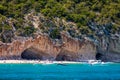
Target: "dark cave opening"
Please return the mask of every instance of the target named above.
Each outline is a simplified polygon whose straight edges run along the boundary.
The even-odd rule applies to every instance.
[[[69,55],[59,54],[57,55],[55,60],[58,61],[71,61],[71,57]]]
[[[42,54],[41,56],[40,51],[39,53],[36,49],[32,48],[29,48],[25,50],[21,53],[21,58],[24,59],[31,60],[40,59],[41,61],[42,57]]]
[[[96,59],[99,60],[101,59],[103,55],[101,53],[97,53],[96,55]]]

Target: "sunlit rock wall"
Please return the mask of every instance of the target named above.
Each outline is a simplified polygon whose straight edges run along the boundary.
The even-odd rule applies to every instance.
[[[95,59],[96,52],[96,48],[94,44],[91,42],[87,40],[79,41],[81,40],[76,40],[70,37],[65,34],[61,34],[62,38],[62,42],[61,44],[57,44],[59,43],[54,41],[46,35],[41,34],[37,36],[34,39],[32,38],[19,39],[15,40],[11,43],[1,43],[0,48],[0,59],[21,59],[21,57],[23,57],[25,58],[26,55],[26,59],[34,59],[36,55],[37,57],[35,58],[43,60],[49,59],[52,60],[71,60],[78,61],[82,60]],[[31,54],[32,53],[34,54]]]

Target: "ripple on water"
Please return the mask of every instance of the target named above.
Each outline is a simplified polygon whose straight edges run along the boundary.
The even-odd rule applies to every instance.
[[[31,80],[29,79],[36,80],[41,80],[39,79],[44,80],[78,80],[82,79],[87,80],[97,80],[95,79],[100,80],[120,80],[120,64],[118,63],[107,63],[105,64],[97,64],[93,65],[87,64],[49,64],[45,65],[41,64],[0,64],[0,80],[6,80],[4,79],[8,80],[6,79],[11,80],[13,80],[18,79],[16,80],[26,79]]]

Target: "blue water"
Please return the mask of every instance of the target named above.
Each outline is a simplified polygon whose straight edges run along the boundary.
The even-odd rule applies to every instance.
[[[51,64],[47,65],[43,64],[0,64],[0,80],[120,80],[120,62],[119,64],[117,63],[111,63],[109,64],[98,64],[94,65],[86,64],[64,64],[66,65]]]

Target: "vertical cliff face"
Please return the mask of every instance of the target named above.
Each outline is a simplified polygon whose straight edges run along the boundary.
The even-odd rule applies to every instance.
[[[20,58],[27,59],[34,59],[47,60],[45,59],[54,60],[62,60],[77,61],[94,59],[100,59],[104,61],[116,61],[120,60],[120,38],[118,37],[115,38],[111,37],[105,38],[107,37],[100,37],[99,40],[99,44],[97,46],[90,41],[86,39],[80,40],[70,37],[68,34],[64,33],[62,33],[61,36],[62,37],[61,42],[59,45],[58,42],[53,41],[49,36],[44,34],[40,34],[33,38],[19,38],[15,40],[11,43],[2,43],[1,41],[0,48],[0,59],[22,59]]]
[[[22,59],[20,58],[29,59],[38,59],[43,60],[47,59],[54,60],[67,60],[78,61],[82,60],[99,59],[105,61],[110,61],[119,60],[120,62],[120,33],[119,31],[120,29],[116,31],[116,35],[114,32],[113,34],[112,27],[113,27],[112,23],[100,25],[95,22],[90,22],[87,24],[89,28],[86,29],[91,29],[93,33],[89,35],[85,32],[80,30],[75,23],[71,22],[67,22],[64,20],[58,18],[54,18],[54,20],[53,21],[46,18],[41,14],[34,14],[34,12],[27,14],[24,18],[24,23],[22,27],[28,26],[29,27],[30,25],[30,29],[27,30],[27,28],[25,28],[26,30],[22,32],[23,31],[20,32],[19,30],[15,29],[15,25],[13,20],[11,19],[6,20],[6,23],[12,26],[12,30],[3,32],[1,38],[2,38],[4,42],[12,42],[10,43],[0,43],[0,59]],[[32,36],[32,37],[17,37],[18,38],[14,40],[12,39],[18,35],[15,34],[19,34],[19,36],[26,33],[31,33],[29,36]],[[31,28],[35,28],[36,29],[35,32],[31,32]],[[39,32],[46,33],[49,35],[42,34]],[[33,38],[33,36],[36,33],[37,33],[36,37]],[[55,40],[56,38],[60,40]],[[54,40],[50,39],[53,38],[54,38]],[[28,36],[28,34],[26,34],[27,36]],[[62,32],[61,34],[59,33]]]
[[[0,48],[0,59],[13,59],[11,58],[16,59],[20,59],[21,57],[22,50],[23,51],[27,48],[28,48],[32,45],[31,41],[32,43],[32,39],[30,37],[29,39],[23,40],[15,40],[11,43],[1,43]]]
[[[99,43],[98,47],[97,52],[101,54],[101,58],[100,59],[104,61],[119,61],[120,59],[120,38],[118,37],[112,36],[114,37],[102,37],[99,39]]]
[[[19,59],[23,58],[28,59],[39,59],[43,60],[47,59],[54,60],[72,60],[76,61],[83,60],[91,59],[95,59],[96,52],[96,48],[94,44],[93,45],[90,41],[84,40],[82,41],[76,40],[64,34],[62,34],[62,43],[58,45],[57,43],[56,43],[50,38],[46,35],[41,34],[39,35],[33,39],[34,38],[30,38],[22,40],[16,40],[11,43],[2,43],[0,47],[0,58],[3,59]]]
[[[61,46],[56,46],[56,44],[54,44],[52,40],[46,35],[39,35],[38,37],[34,39],[34,44],[31,46],[39,51],[39,54],[43,55],[41,56],[43,60],[46,59],[50,59],[54,60],[55,59],[57,54],[60,52],[61,48]]]
[[[39,59],[44,60],[48,59],[51,60],[55,60],[56,56],[59,52],[60,50],[60,46],[58,46],[54,45],[52,41],[48,36],[40,35],[34,39],[33,40],[32,46],[24,51],[22,54],[22,58],[29,59]]]
[[[73,61],[87,60],[94,59],[95,61],[96,57],[95,59],[96,51],[96,46],[91,42],[87,40],[83,40],[81,41],[77,39],[72,38],[69,36],[65,34],[62,34],[62,39],[63,43],[62,48],[56,59],[59,60],[73,60],[71,61],[75,60]]]
[[[16,40],[11,43],[2,43],[0,47],[0,58],[3,59],[20,59],[22,55],[22,58],[26,58],[26,60],[29,56],[29,59],[32,59],[32,57],[39,56],[42,58],[40,59],[55,59],[55,56],[59,53],[60,49],[59,46],[55,46],[52,41],[48,36],[42,35],[37,36],[34,40],[33,38],[29,38],[24,40]]]

